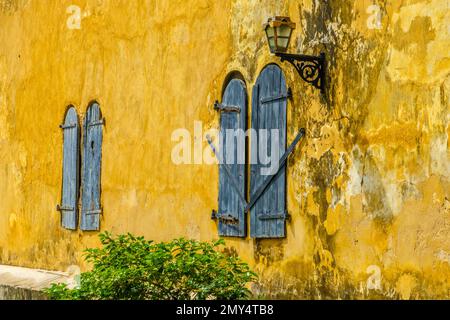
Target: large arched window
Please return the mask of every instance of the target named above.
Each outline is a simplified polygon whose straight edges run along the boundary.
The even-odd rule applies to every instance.
[[[278,238],[285,237],[285,221],[287,217],[286,206],[286,167],[277,161],[284,155],[286,148],[286,117],[287,100],[289,96],[283,71],[276,65],[272,64],[264,68],[257,80],[252,93],[252,128],[256,134],[256,139],[252,139],[252,152],[250,182],[250,199],[254,202],[250,210],[251,214],[250,222],[251,236],[255,238]],[[265,187],[267,181],[271,182]]]

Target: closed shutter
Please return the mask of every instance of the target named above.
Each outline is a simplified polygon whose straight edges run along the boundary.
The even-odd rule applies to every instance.
[[[286,115],[287,99],[289,95],[282,70],[277,65],[269,65],[261,73],[253,89],[252,96],[252,128],[256,130],[257,139],[252,139],[252,150],[258,150],[258,160],[252,158],[250,188],[251,199],[257,198],[251,209],[251,236],[255,238],[280,238],[285,237],[285,221],[287,217],[286,206],[286,169],[284,165],[271,177],[263,173],[264,168],[268,169],[271,164],[265,164],[260,155],[267,155],[270,159],[275,151],[278,151],[279,157],[283,156],[286,150]],[[279,150],[272,150],[272,129],[278,130],[279,143],[275,146]],[[263,191],[261,188],[269,178],[273,179]],[[266,130],[264,134],[261,130]]]
[[[217,216],[219,232],[219,236],[238,237],[246,237],[246,220],[244,210],[247,203],[245,201],[245,160],[246,152],[245,139],[242,134],[246,130],[247,112],[247,98],[245,84],[240,80],[234,79],[229,82],[226,88],[223,96],[222,103],[217,107],[221,113],[220,120],[220,131],[222,136],[221,155],[222,162],[219,168],[219,203]],[[244,139],[244,141],[238,141],[238,139]],[[240,133],[235,130],[241,130]]]
[[[84,143],[83,164],[82,205],[81,229],[86,231],[93,230],[99,230],[100,224],[100,215],[102,212],[100,194],[101,196],[101,169],[102,147],[102,133],[104,121],[101,116],[100,106],[96,103],[94,103],[88,108],[84,125]]]
[[[77,113],[74,107],[68,109],[66,114],[64,123],[60,126],[63,131],[63,169],[62,190],[61,205],[58,206],[58,209],[61,213],[61,222],[63,227],[67,229],[74,230],[77,228],[78,214],[79,182],[79,143],[80,131]]]

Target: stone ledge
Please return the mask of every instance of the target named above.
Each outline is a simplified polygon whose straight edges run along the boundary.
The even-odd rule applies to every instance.
[[[0,265],[0,300],[39,300],[46,299],[46,297],[42,290],[48,287],[53,283],[68,283],[70,278],[68,274],[64,272],[50,271],[12,266]]]

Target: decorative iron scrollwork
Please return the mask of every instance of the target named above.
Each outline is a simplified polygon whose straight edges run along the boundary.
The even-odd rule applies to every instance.
[[[295,54],[281,53],[276,53],[277,56],[280,57],[282,62],[287,61],[293,65],[299,74],[302,79],[308,83],[319,89],[323,92],[324,90],[324,86],[325,54],[323,53],[319,56],[299,55]]]

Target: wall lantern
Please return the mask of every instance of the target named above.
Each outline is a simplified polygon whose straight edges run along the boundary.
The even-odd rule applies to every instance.
[[[320,56],[314,56],[286,53],[291,38],[292,32],[295,29],[296,25],[289,17],[275,16],[276,17],[269,18],[267,23],[264,26],[268,43],[271,53],[281,58],[281,62],[288,61],[293,65],[302,79],[324,92],[324,78],[325,54],[321,52]]]

